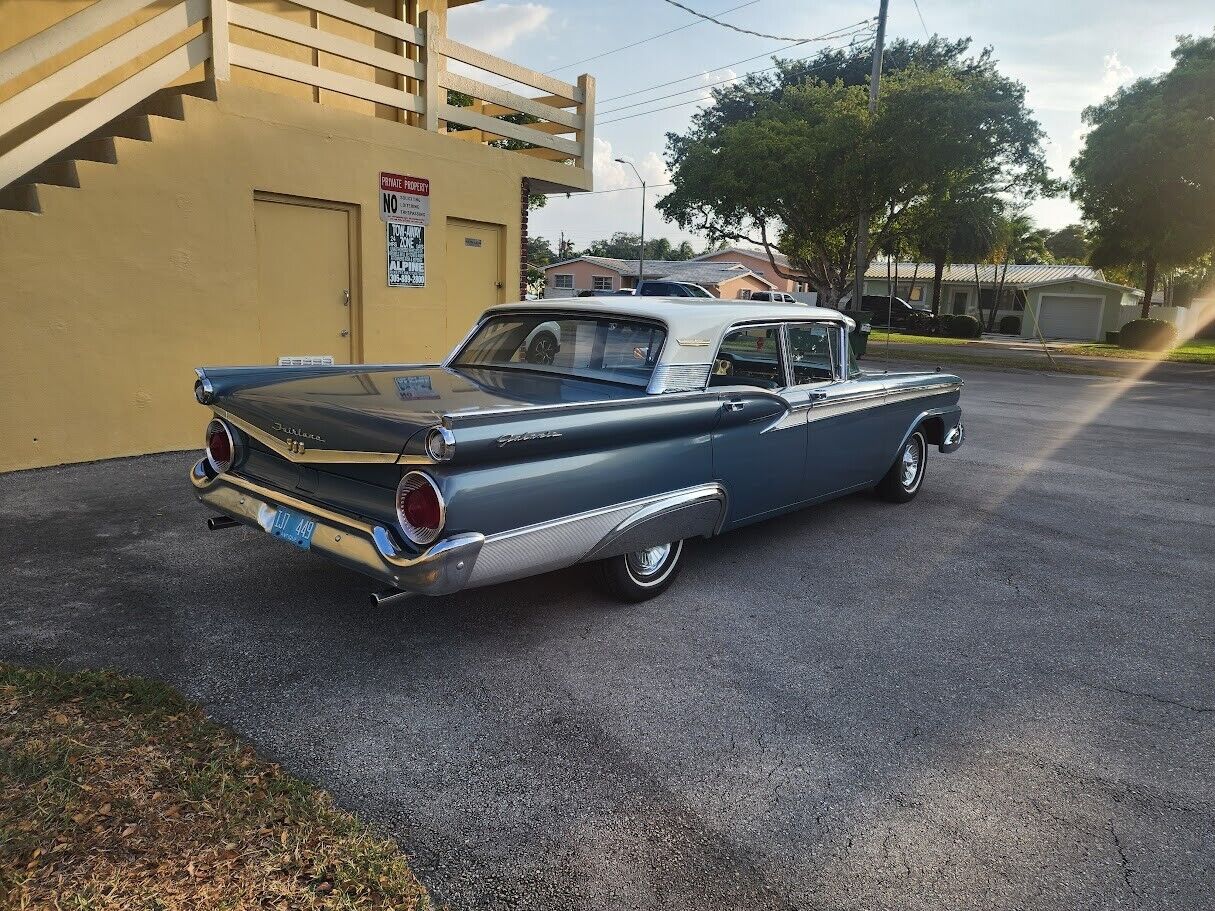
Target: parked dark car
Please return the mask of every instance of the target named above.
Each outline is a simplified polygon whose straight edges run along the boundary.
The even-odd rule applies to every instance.
[[[640,601],[662,593],[677,573],[685,540],[718,534],[869,487],[900,504],[915,498],[924,478],[929,446],[951,453],[963,443],[959,377],[937,372],[864,372],[846,344],[854,322],[835,310],[780,303],[642,297],[625,300],[573,299],[499,306],[487,311],[443,364],[199,368],[194,396],[215,413],[206,428],[206,450],[190,474],[197,497],[215,513],[210,528],[249,526],[388,584],[380,603],[412,593],[439,595],[539,574],[579,563],[596,563],[607,587],[623,600]]]
[[[863,295],[861,309],[872,314],[872,326],[887,327],[926,332],[936,331],[937,319],[925,304],[911,303],[899,297],[890,298],[884,295]]]
[[[647,280],[640,283],[635,292],[637,296],[681,297],[713,298],[712,294],[699,285],[688,282],[664,281]]]

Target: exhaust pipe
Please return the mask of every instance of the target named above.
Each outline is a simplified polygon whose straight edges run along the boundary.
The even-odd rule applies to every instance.
[[[414,592],[390,588],[382,592],[372,592],[370,596],[372,605],[376,607],[386,607],[402,603],[415,597]]]
[[[207,526],[209,530],[214,531],[229,528],[237,527],[242,524],[236,520],[222,515],[213,517],[207,518]]]

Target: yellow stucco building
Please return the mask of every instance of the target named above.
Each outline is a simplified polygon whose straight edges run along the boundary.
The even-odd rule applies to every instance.
[[[204,415],[191,396],[194,366],[275,363],[281,358],[332,357],[335,362],[435,361],[463,336],[477,313],[498,302],[519,298],[527,193],[590,189],[595,86],[588,75],[567,84],[453,41],[446,34],[447,0],[416,4],[410,0],[156,0],[6,0],[0,28],[0,386],[0,471],[197,446]],[[534,89],[523,95],[497,87],[506,81]]]

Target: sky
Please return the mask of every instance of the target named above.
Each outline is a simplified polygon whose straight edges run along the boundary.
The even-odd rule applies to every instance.
[[[556,244],[562,232],[579,249],[616,231],[638,231],[642,198],[634,170],[613,160],[621,156],[633,162],[647,183],[646,234],[704,246],[704,240],[663,221],[654,206],[670,177],[663,161],[666,132],[684,132],[693,113],[709,99],[708,84],[772,65],[768,54],[791,43],[746,35],[698,19],[662,0],[569,0],[563,2],[483,0],[451,12],[448,32],[458,40],[572,83],[584,71],[596,78],[597,110],[593,193],[550,197],[546,208],[533,212],[528,230]],[[1026,84],[1028,104],[1047,135],[1044,154],[1055,176],[1063,178],[1084,137],[1081,111],[1131,80],[1168,70],[1177,34],[1210,34],[1215,27],[1215,3],[1210,0],[969,0],[917,0],[889,0],[888,38],[922,40],[931,32],[949,38],[971,37],[976,48],[991,45],[1002,72]],[[826,35],[876,15],[878,1],[686,0],[685,5],[746,29],[794,39]],[[1079,219],[1076,207],[1066,197],[1035,201],[1028,210],[1039,226],[1057,228]],[[808,56],[825,41],[786,51],[783,56]],[[675,33],[641,41],[676,28]]]

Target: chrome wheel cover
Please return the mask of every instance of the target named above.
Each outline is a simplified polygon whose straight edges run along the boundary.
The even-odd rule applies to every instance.
[[[923,462],[924,451],[921,437],[916,433],[905,446],[900,459],[900,480],[903,487],[908,490],[913,490],[917,483]]]
[[[637,578],[643,578],[654,575],[661,569],[671,553],[672,547],[671,542],[627,554],[626,559],[630,572]]]

